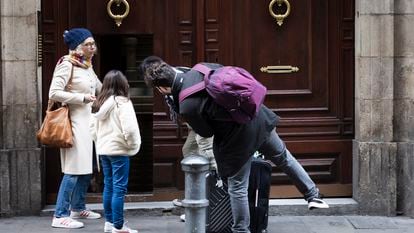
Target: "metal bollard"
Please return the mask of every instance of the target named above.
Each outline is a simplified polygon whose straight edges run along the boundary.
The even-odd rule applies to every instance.
[[[206,210],[209,203],[206,197],[206,174],[209,169],[209,163],[207,159],[201,156],[197,155],[191,155],[186,157],[181,161],[182,169],[185,173],[185,198],[182,202],[184,208],[185,206],[185,233],[206,233]]]

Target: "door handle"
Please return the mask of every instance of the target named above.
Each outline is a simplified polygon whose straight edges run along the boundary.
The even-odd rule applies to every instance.
[[[290,13],[291,9],[291,8],[290,4],[288,0],[272,0],[269,5],[269,12],[272,17],[276,19],[278,25],[281,26],[283,23],[284,19],[288,17]],[[277,14],[273,11],[273,7],[276,2],[279,8],[280,7],[284,4],[286,5],[286,10],[284,14]]]
[[[299,68],[294,66],[268,66],[264,67],[261,67],[260,70],[261,72],[266,73],[289,73],[298,72],[299,70]]]
[[[123,19],[127,17],[129,13],[130,9],[129,3],[125,0],[110,0],[107,4],[107,12],[110,17],[113,18],[115,22],[118,27],[121,25]],[[125,6],[125,12],[121,15],[114,15],[111,9],[113,3],[115,3],[118,8],[122,2]]]

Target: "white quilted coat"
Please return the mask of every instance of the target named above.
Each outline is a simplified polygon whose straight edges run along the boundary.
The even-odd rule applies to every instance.
[[[90,128],[91,134],[96,144],[96,150],[98,155],[117,155],[132,156],[139,152],[141,144],[141,138],[138,123],[132,102],[128,98],[120,96],[115,97],[111,95],[103,104],[97,113],[93,114],[91,121]]]

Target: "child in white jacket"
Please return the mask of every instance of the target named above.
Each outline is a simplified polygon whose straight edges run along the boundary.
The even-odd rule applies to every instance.
[[[128,91],[129,88],[127,78],[118,70],[111,70],[106,75],[103,82],[102,89],[93,107],[94,111],[91,121],[90,128],[92,136],[95,142],[97,153],[100,157],[104,175],[104,185],[103,200],[104,212],[106,220],[104,227],[104,232],[121,233],[138,233],[125,225],[123,216],[124,198],[127,192],[129,169],[130,162],[128,156],[133,156],[138,153],[141,143],[141,138],[138,124],[136,116]]]

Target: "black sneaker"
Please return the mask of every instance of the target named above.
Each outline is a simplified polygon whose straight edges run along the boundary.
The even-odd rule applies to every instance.
[[[309,200],[308,201],[308,208],[309,210],[316,209],[322,209],[329,208],[329,206],[325,201],[318,197],[315,197]]]

